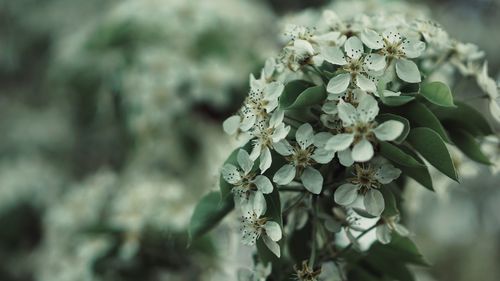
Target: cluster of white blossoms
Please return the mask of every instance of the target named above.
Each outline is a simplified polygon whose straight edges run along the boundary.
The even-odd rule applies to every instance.
[[[244,212],[242,233],[245,244],[253,245],[261,235],[270,250],[280,256],[275,243],[267,243],[279,239],[277,225],[273,224],[272,232],[265,226],[268,221],[263,215],[261,205],[255,209],[255,198],[261,198],[290,185],[301,186],[308,192],[316,195],[324,192],[326,186],[332,187],[330,172],[337,163],[355,176],[343,178],[336,188],[332,199],[339,205],[351,208],[358,197],[362,197],[366,213],[373,216],[381,216],[385,208],[384,196],[381,191],[403,173],[378,154],[380,142],[398,142],[398,138],[406,138],[405,124],[397,118],[381,118],[383,107],[402,105],[416,99],[424,82],[440,80],[446,72],[444,81],[450,77],[450,72],[476,76],[480,87],[487,93],[491,101],[491,112],[497,120],[500,112],[497,84],[488,76],[486,63],[479,71],[482,55],[475,45],[462,43],[452,39],[435,23],[416,15],[391,15],[372,13],[341,16],[328,9],[313,26],[288,25],[284,34],[287,40],[279,56],[267,59],[259,77],[250,76],[250,91],[240,111],[226,120],[222,126],[227,133],[236,135],[249,143],[252,148],[241,149],[238,154],[239,167],[227,163],[222,170],[223,179],[233,186],[232,190],[242,210],[254,208],[253,212]],[[384,218],[384,223],[377,228],[377,235],[382,243],[388,243],[393,230],[403,236],[409,232],[397,223],[398,216]],[[399,104],[389,104],[395,100]]]

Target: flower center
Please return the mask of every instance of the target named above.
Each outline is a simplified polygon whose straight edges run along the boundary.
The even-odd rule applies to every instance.
[[[379,184],[375,177],[374,178],[375,172],[375,170],[370,166],[365,167],[360,165],[356,165],[355,169],[355,173],[356,177],[351,180],[353,184],[356,184],[361,186],[360,190],[359,192],[363,194],[367,192],[369,189],[374,188],[379,188]]]
[[[293,162],[296,167],[305,167],[311,165],[312,160],[311,157],[314,148],[311,146],[305,149],[296,146],[295,148],[294,146],[294,152],[291,157],[290,161]]]

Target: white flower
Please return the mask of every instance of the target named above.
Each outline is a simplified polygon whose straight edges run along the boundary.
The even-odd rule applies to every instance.
[[[479,63],[478,60],[484,57],[484,51],[480,50],[478,46],[474,44],[468,43],[464,43],[456,41],[452,41],[453,49],[452,47],[453,52],[450,61],[460,72],[464,76],[473,75],[477,72]]]
[[[240,149],[237,155],[237,161],[240,167],[240,169],[231,164],[225,164],[222,170],[222,175],[225,181],[226,181],[233,186],[232,191],[236,199],[239,199],[239,202],[243,204],[247,203],[253,193],[259,191],[265,194],[270,194],[273,190],[273,186],[270,180],[265,176],[255,174],[252,170],[254,163],[250,158],[248,153],[244,150]]]
[[[259,167],[262,174],[272,165],[272,159],[270,150],[274,144],[285,138],[288,134],[290,130],[290,126],[286,126],[283,122],[284,114],[283,110],[275,110],[268,120],[260,120],[249,134],[256,139],[252,139],[253,147],[250,157],[253,161],[260,157],[260,162]]]
[[[333,136],[326,144],[325,148],[329,150],[339,151],[339,159],[343,165],[350,166],[354,162],[365,162],[369,160],[373,157],[374,153],[372,142],[377,139],[383,141],[391,141],[397,138],[402,132],[404,128],[404,124],[395,120],[386,121],[379,125],[374,120],[378,113],[379,109],[377,102],[371,95],[366,95],[360,99],[360,103],[356,108],[352,105],[341,100],[338,106],[338,114],[343,123],[345,132]],[[353,145],[352,152],[349,148]]]
[[[370,215],[379,216],[383,212],[385,205],[382,193],[379,190],[383,185],[391,182],[400,176],[401,171],[390,164],[373,165],[366,166],[356,165],[355,168],[355,177],[350,179],[349,182],[342,185],[335,191],[334,196],[335,203],[346,206],[353,203],[359,194],[363,195],[365,209]]]
[[[477,82],[479,86],[488,96],[490,100],[490,106],[489,104],[490,111],[493,117],[500,123],[500,98],[498,86],[496,82],[488,75],[488,65],[486,61],[482,66],[482,71],[476,74]]]
[[[240,129],[243,131],[247,131],[253,127],[257,121],[266,119],[269,115],[278,105],[278,98],[281,94],[285,86],[280,82],[272,82],[268,83],[264,80],[260,79],[258,80],[252,75],[250,75],[250,89],[249,94],[245,101],[241,111],[242,118],[241,119]]]
[[[375,80],[372,76],[379,76],[386,65],[386,61],[384,56],[377,54],[370,54],[364,55],[364,51],[362,42],[358,37],[354,36],[348,39],[345,43],[344,48],[346,56],[344,54],[339,48],[331,48],[325,49],[323,55],[326,60],[333,64],[342,66],[342,70],[346,72],[333,77],[327,85],[327,90],[329,93],[336,94],[343,93],[348,88],[352,81],[362,90],[370,92],[376,92],[376,87]]]
[[[243,211],[241,231],[242,237],[242,243],[249,246],[255,245],[256,242],[261,236],[266,246],[278,257],[280,257],[280,248],[278,242],[282,237],[282,233],[280,225],[277,222],[271,221],[264,217],[260,217],[266,212],[266,202],[262,193],[255,193],[252,197],[251,204],[242,205],[242,211]]]
[[[379,50],[379,53],[389,60],[395,60],[396,73],[399,78],[406,82],[413,83],[421,82],[421,77],[417,65],[412,61],[407,59],[411,59],[419,57],[425,49],[425,43],[417,40],[411,40],[403,36],[400,32],[395,29],[389,29],[383,32],[382,36],[375,31],[367,29],[361,35],[361,40],[365,45],[374,50]]]
[[[378,241],[383,244],[387,244],[390,243],[391,239],[391,232],[396,231],[399,235],[404,236],[408,236],[409,232],[404,226],[398,223],[400,218],[398,214],[394,216],[386,218],[383,219],[384,223],[376,227],[376,236]]]
[[[255,266],[255,270],[241,269],[238,272],[238,281],[266,281],[268,276],[271,274],[272,270],[272,265],[273,264],[269,263],[265,266],[261,263],[259,263]]]
[[[286,164],[279,169],[273,177],[273,181],[280,185],[288,185],[296,176],[300,176],[302,182],[307,190],[315,194],[319,194],[321,192],[323,183],[323,177],[319,171],[312,167],[313,164],[318,163],[324,164],[328,163],[334,158],[334,151],[328,151],[322,148],[318,148],[313,144],[315,135],[310,124],[306,123],[298,128],[296,132],[296,143],[293,147],[288,141],[283,140],[274,145],[274,149],[288,160],[290,164]]]
[[[324,57],[319,55],[329,48],[336,46],[342,45],[346,39],[346,36],[336,31],[332,31],[317,35],[313,34],[315,30],[307,27],[294,25],[288,25],[286,33],[284,34],[290,38],[289,44],[284,48],[283,59],[291,70],[295,71],[299,70],[301,66],[308,64],[319,65],[323,62]]]

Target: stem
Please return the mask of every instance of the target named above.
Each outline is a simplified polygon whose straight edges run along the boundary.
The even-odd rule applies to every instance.
[[[277,189],[280,191],[297,192],[301,192],[305,193],[308,191],[302,188],[298,188],[287,186],[284,187],[281,187]]]
[[[445,54],[438,59],[431,70],[427,73],[426,72],[427,77],[431,76],[433,73],[439,69],[452,53],[450,52],[449,52]]]
[[[287,214],[294,208],[298,205],[299,205],[302,200],[306,195],[308,193],[302,193],[301,195],[297,196],[298,198],[297,200],[283,211],[283,216],[285,216]]]
[[[356,237],[356,240],[358,240],[360,239],[365,235],[372,230],[377,226],[380,224],[376,223],[374,225],[369,228],[365,230],[360,234]],[[337,253],[336,257],[338,257],[340,256],[349,250],[353,245],[352,241],[349,245],[344,248],[339,252]]]
[[[312,197],[313,215],[313,229],[312,238],[311,253],[309,261],[309,266],[312,270],[314,267],[315,261],[317,253],[315,252],[317,251],[316,246],[317,240],[316,242],[317,236],[317,229],[318,231],[317,218],[318,209],[317,202],[317,197],[313,195]]]
[[[310,66],[314,71],[315,73],[319,75],[323,82],[326,83],[328,82],[328,78],[321,72],[322,71],[318,69],[317,66],[311,64]]]

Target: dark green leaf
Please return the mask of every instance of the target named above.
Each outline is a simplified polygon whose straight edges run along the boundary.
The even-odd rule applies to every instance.
[[[301,94],[313,85],[309,82],[301,80],[294,80],[285,85],[285,87],[279,101],[280,105],[281,108],[286,109],[292,107]]]
[[[399,148],[399,147],[387,142],[381,142],[379,143],[380,147],[380,154],[387,159],[392,161],[398,164],[398,166],[414,167],[418,167],[422,166],[422,164]]]
[[[443,107],[456,107],[453,101],[453,97],[450,89],[447,85],[441,82],[437,82],[428,83],[423,85],[421,89],[420,94],[430,102]]]
[[[390,260],[424,266],[428,266],[428,264],[423,257],[419,252],[415,244],[408,237],[404,237],[394,232],[393,231],[391,241],[388,245],[384,245],[378,242],[374,243],[369,250],[369,253],[380,258],[385,258]]]
[[[414,100],[416,98],[412,96],[396,96],[382,97],[381,95],[381,99],[382,103],[388,106],[392,107],[396,107],[401,106],[410,102]]]
[[[439,107],[433,108],[433,111],[436,115],[443,123],[447,127],[452,128],[457,126],[465,130],[471,134],[475,136],[481,136],[492,135],[494,132],[490,125],[486,119],[482,114],[472,107],[462,102],[456,101],[457,108],[445,108]]]
[[[476,140],[472,135],[465,131],[458,128],[449,131],[450,136],[453,142],[466,156],[475,161],[483,164],[490,165],[491,163],[487,156],[481,151],[480,146]]]
[[[441,137],[441,138],[447,142],[450,142],[446,132],[443,127],[439,120],[429,109],[429,108],[422,103],[415,101],[403,106],[385,110],[389,113],[393,113],[397,115],[400,115],[408,119],[412,128],[419,127],[426,127],[431,129],[438,133]]]
[[[188,229],[189,239],[191,241],[201,236],[207,232],[220,222],[234,207],[234,202],[232,197],[228,196],[223,200],[221,200],[221,196],[219,192],[215,191],[204,196],[198,203],[191,218],[190,224]]]
[[[398,211],[396,200],[394,195],[391,190],[387,187],[383,187],[379,190],[382,192],[384,198],[385,206],[382,216],[387,217],[391,217],[396,215],[399,214],[399,209]]]
[[[411,130],[408,136],[408,140],[413,147],[428,161],[437,169],[452,179],[458,182],[458,177],[451,157],[441,137],[434,131],[428,128],[420,127],[422,128],[415,128]]]
[[[434,191],[432,180],[428,168],[420,157],[414,152],[410,149],[406,147],[400,147],[404,152],[412,157],[418,161],[422,165],[415,167],[410,167],[394,164],[401,170],[403,175],[406,175],[412,178],[426,188],[432,191]]]
[[[377,117],[377,121],[380,123],[390,120],[395,120],[399,121],[404,124],[404,128],[403,131],[399,137],[394,140],[395,143],[401,144],[406,138],[408,134],[410,129],[410,125],[409,121],[405,118],[400,116],[388,113],[384,113],[386,114],[379,114]]]
[[[324,86],[323,85],[319,85],[317,86],[311,87],[307,89],[300,94],[292,105],[286,108],[287,109],[294,109],[307,107],[312,105],[319,104],[325,100],[327,95],[326,94],[326,90]]]

